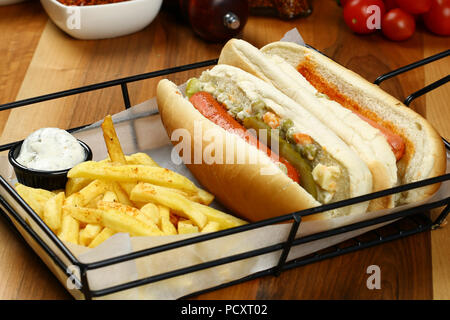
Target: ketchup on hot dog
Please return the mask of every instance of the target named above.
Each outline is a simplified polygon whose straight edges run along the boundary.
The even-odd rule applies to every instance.
[[[318,91],[327,95],[330,99],[339,103],[344,107],[351,110],[363,120],[370,124],[373,127],[379,130],[384,136],[391,147],[397,161],[401,159],[405,152],[405,140],[400,135],[396,134],[391,130],[385,126],[363,115],[362,114],[360,106],[354,101],[346,97],[335,87],[329,84],[317,74],[309,64],[302,64],[297,67],[297,69]]]
[[[288,177],[299,184],[299,175],[295,168],[291,165],[283,158],[277,155],[278,159],[273,156],[271,150],[265,145],[259,141],[257,137],[248,132],[244,126],[243,126],[231,116],[221,104],[210,94],[204,91],[200,91],[192,95],[189,100],[200,113],[208,119],[228,132],[233,133],[241,137],[248,143],[256,147],[267,154],[275,163],[282,163],[286,168]]]

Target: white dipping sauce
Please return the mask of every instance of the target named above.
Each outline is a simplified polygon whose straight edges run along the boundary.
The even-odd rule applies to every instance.
[[[77,140],[76,138],[66,131],[58,128],[42,128],[29,135],[23,142],[19,155],[16,160],[25,167],[32,169],[47,171],[52,171],[68,169],[85,160],[86,155],[84,149]]]

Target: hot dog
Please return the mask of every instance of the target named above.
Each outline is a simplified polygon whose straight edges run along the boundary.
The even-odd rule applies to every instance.
[[[245,41],[232,39],[224,46],[219,59],[219,63],[231,65],[242,69],[271,84],[312,113],[359,154],[370,170],[373,178],[373,192],[439,175],[444,173],[446,165],[445,149],[439,135],[425,119],[379,88],[351,71],[339,65],[316,51],[296,44],[285,42],[271,43],[259,50]],[[391,208],[397,205],[422,200],[434,193],[439,186],[434,185],[418,190],[413,190],[402,194],[371,201],[369,210]]]
[[[220,127],[243,138],[247,142],[256,147],[274,160],[276,164],[282,164],[286,169],[287,176],[299,184],[299,175],[295,168],[287,161],[284,158],[274,157],[271,149],[257,139],[258,138],[250,133],[229,114],[227,112],[225,108],[217,102],[212,95],[206,92],[196,92],[189,100],[196,109],[204,116]]]
[[[170,137],[175,130],[182,127],[195,136],[194,123],[200,123],[202,130],[214,130],[214,141],[206,137],[194,139],[191,152],[201,145],[202,150],[210,149],[212,144],[230,139],[235,143],[239,154],[244,154],[247,159],[257,155],[260,162],[239,164],[193,163],[185,163],[201,184],[216,196],[219,201],[237,214],[251,221],[255,221],[365,194],[372,192],[372,176],[366,164],[344,142],[307,110],[269,84],[238,68],[225,65],[219,65],[206,71],[197,79],[191,79],[187,84],[185,93],[180,92],[176,85],[167,80],[160,81],[157,90],[158,106],[162,121]],[[279,148],[280,162],[286,160],[299,174],[299,184],[290,178],[271,158],[271,154],[255,147],[242,129],[265,129],[272,135],[268,141],[276,141]],[[368,202],[328,211],[313,218],[327,219],[332,217],[367,212]],[[261,174],[261,167],[273,169],[274,173],[269,175]],[[204,110],[204,105],[212,105],[215,111],[210,114]],[[224,121],[230,115],[234,121]],[[217,112],[218,106],[225,109]],[[180,142],[171,140],[175,145]]]

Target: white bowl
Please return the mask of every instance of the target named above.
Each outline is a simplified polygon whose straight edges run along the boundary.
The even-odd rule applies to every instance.
[[[130,34],[141,30],[150,24],[156,16],[161,8],[162,0],[131,0],[109,4],[82,6],[67,6],[55,0],[40,0],[47,14],[56,25],[72,37],[85,40],[111,38]]]

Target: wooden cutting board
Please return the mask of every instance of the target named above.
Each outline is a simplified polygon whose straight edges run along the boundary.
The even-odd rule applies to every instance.
[[[0,8],[0,103],[4,103],[94,83],[218,57],[222,45],[207,43],[193,35],[191,29],[163,11],[148,28],[135,34],[114,39],[95,41],[81,41],[70,38],[50,22],[37,0]],[[205,299],[450,299],[450,228],[432,231],[288,271],[277,277],[266,277],[198,296]],[[295,27],[299,29],[306,42],[371,81],[381,74],[439,52],[449,49],[448,38],[434,36],[420,28],[411,40],[400,43],[390,42],[379,35],[357,36],[351,33],[343,22],[341,9],[332,0],[314,1],[314,13],[306,19],[287,21],[264,17],[251,17],[241,37],[258,47],[281,38],[285,32]],[[51,126],[69,128],[98,121],[106,115],[123,110],[123,102],[119,88],[111,88],[7,111],[0,112],[0,140],[2,144],[24,138],[35,129]],[[71,297],[28,247],[4,222],[0,219],[0,299],[66,299]],[[450,63],[448,58],[410,72],[382,84],[382,88],[402,100],[409,94],[448,74]],[[445,86],[413,102],[412,107],[428,119],[444,137],[450,138],[450,87]],[[132,105],[154,97],[158,78],[131,84],[129,88]],[[382,290],[370,290],[366,288],[367,267],[374,264],[380,266],[382,273]],[[196,70],[169,76],[171,80],[180,83],[200,72]]]

